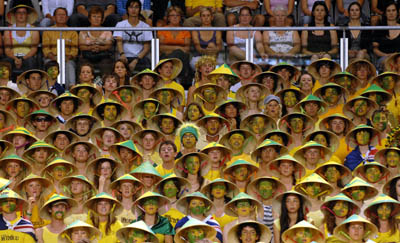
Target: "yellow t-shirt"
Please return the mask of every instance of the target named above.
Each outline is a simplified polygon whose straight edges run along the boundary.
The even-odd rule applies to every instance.
[[[218,217],[214,214],[213,213],[213,218],[220,224],[221,230],[222,232],[224,229],[225,225],[226,225],[233,221],[237,219],[237,217],[231,216],[228,215],[224,213],[223,216],[219,217]]]
[[[143,157],[143,161],[149,161],[153,163],[153,164],[157,164],[158,165],[162,164],[162,161],[161,157],[160,157],[158,152],[154,151],[151,155],[144,155]]]
[[[195,8],[199,6],[203,6],[217,8],[222,8],[223,4],[222,5],[222,0],[186,0],[185,2],[185,6]],[[199,12],[198,12],[193,16],[198,16],[199,14]]]
[[[168,174],[170,174],[174,172],[174,169],[170,169],[168,170],[163,167],[162,164],[160,164],[154,169],[156,169],[158,173],[162,176],[164,176]]]
[[[202,176],[206,179],[210,181],[212,181],[219,178],[221,178],[224,176],[221,173],[220,169],[216,170],[212,170],[210,169],[205,176]]]
[[[43,227],[49,224],[51,222],[48,220],[42,219],[39,214],[39,207],[37,204],[33,206],[32,211],[32,215],[30,219],[35,229]]]
[[[99,229],[102,234],[102,236],[98,243],[116,243],[120,241],[117,239],[116,232],[124,225],[118,220],[113,224],[111,225],[110,230],[108,234],[106,234],[106,226],[107,222],[100,222],[99,227]],[[93,226],[93,224],[89,217],[87,223]]]
[[[135,215],[132,211],[133,210],[127,210],[124,208],[122,212],[118,215],[116,216],[118,220],[119,221],[125,226],[129,224],[134,220],[136,220],[136,216]]]
[[[167,211],[167,212],[162,215],[160,215],[168,219],[168,220],[174,228],[176,224],[176,223],[186,215],[182,213],[178,210],[174,208],[172,208]]]
[[[339,146],[336,151],[332,154],[337,157],[342,165],[343,163],[344,165],[344,161],[347,155],[351,152],[351,150],[350,146],[348,151],[348,146],[345,140],[345,137],[342,137],[339,141]]]
[[[43,228],[43,233],[42,238],[43,236],[43,242],[46,243],[51,243],[58,242],[58,235],[60,234],[56,233],[53,233],[46,227]]]
[[[8,229],[6,230],[0,230],[0,238],[2,243],[35,243],[35,241],[32,237],[32,236],[26,233],[24,233]]]
[[[391,234],[391,231],[390,231],[383,233],[378,232],[377,238],[373,239],[374,242],[378,243],[395,242],[400,242],[400,232],[396,227],[396,230],[394,234]]]

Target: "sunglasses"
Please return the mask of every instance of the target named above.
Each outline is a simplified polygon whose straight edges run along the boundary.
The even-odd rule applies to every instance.
[[[43,117],[39,118],[35,118],[35,121],[38,122],[50,122],[51,120],[51,118],[49,117]]]

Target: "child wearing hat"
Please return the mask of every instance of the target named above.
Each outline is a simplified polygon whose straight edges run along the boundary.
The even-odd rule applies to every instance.
[[[77,220],[67,225],[67,227],[59,234],[58,238],[58,242],[63,243],[80,242],[82,241],[93,242],[100,238],[101,232],[95,227],[84,222],[80,220]]]
[[[212,181],[218,178],[222,178],[223,176],[223,170],[225,169],[226,165],[231,159],[231,157],[232,151],[228,148],[221,144],[215,142],[209,144],[202,149],[201,152],[208,155],[208,156],[210,160],[206,163],[210,163],[210,169],[204,177],[206,179],[210,181]]]
[[[176,159],[178,159],[184,155],[188,153],[196,152],[200,151],[197,148],[197,142],[199,138],[199,128],[196,124],[192,123],[183,123],[178,130],[177,135],[179,136],[180,140],[180,150],[176,156]]]
[[[132,240],[132,242],[140,243],[147,242],[153,242],[157,243],[159,242],[154,232],[147,226],[145,222],[141,220],[130,224],[125,226],[121,228],[117,231],[117,236],[120,242],[128,242]]]

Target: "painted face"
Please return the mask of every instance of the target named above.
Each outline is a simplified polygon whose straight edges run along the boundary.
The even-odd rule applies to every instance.
[[[175,124],[173,119],[171,118],[165,117],[161,119],[161,121],[160,128],[162,132],[168,135],[173,134],[173,133],[175,130]]]
[[[178,189],[175,184],[172,180],[169,180],[164,184],[163,189],[164,195],[169,198],[172,198],[176,196],[178,192]]]
[[[379,93],[369,93],[367,97],[372,100],[376,102],[379,105],[385,105],[382,102],[384,101],[384,97]]]
[[[99,214],[99,216],[106,216],[110,214],[112,206],[112,202],[111,204],[110,200],[104,199],[99,201],[98,200],[96,207],[97,214]]]
[[[360,99],[354,102],[352,109],[355,114],[360,117],[365,116],[367,114],[368,110],[368,104],[366,100]]]
[[[215,135],[219,132],[221,124],[218,118],[209,118],[211,119],[207,119],[205,126],[206,126],[207,131],[209,135]]]
[[[57,203],[51,207],[51,214],[52,218],[59,220],[65,219],[64,218],[66,211],[67,207],[65,203],[63,202],[59,202]]]
[[[89,233],[86,229],[82,227],[77,227],[79,228],[73,228],[71,234],[71,239],[73,243],[76,243],[81,242],[85,240],[88,241],[89,239]]]
[[[399,165],[400,157],[399,153],[398,152],[394,150],[390,150],[390,151],[386,153],[386,161],[389,167],[397,167]]]
[[[272,161],[274,159],[276,159],[279,154],[274,147],[270,146],[268,147],[266,147],[262,148],[261,153],[261,161],[265,163]]]
[[[47,148],[36,148],[33,153],[32,156],[34,158],[35,162],[41,163],[45,163],[46,162],[48,158],[50,153],[49,152]]]
[[[351,198],[357,201],[363,201],[365,197],[366,193],[366,189],[363,187],[354,187],[353,189],[352,187],[351,194]]]
[[[130,89],[124,88],[119,90],[119,96],[121,97],[122,101],[126,103],[130,103],[132,101],[133,97],[133,93]]]
[[[388,203],[383,203],[379,205],[377,209],[377,212],[379,219],[384,220],[389,220],[390,216],[391,216],[392,210],[391,205]]]
[[[305,109],[306,114],[312,117],[316,117],[318,114],[318,110],[319,112],[320,107],[318,103],[313,101],[309,101],[311,102],[306,102],[304,106],[304,111]]]
[[[19,162],[15,161],[11,161],[7,162],[5,170],[7,175],[10,177],[15,177],[19,175],[19,174],[22,170],[22,168]]]
[[[342,76],[336,80],[336,83],[348,90],[350,90],[352,87],[352,83],[351,79],[347,76]]]
[[[109,105],[105,105],[104,110],[104,119],[110,121],[115,121],[117,118],[117,107],[115,105],[111,105],[111,104]]]
[[[185,148],[194,148],[196,145],[196,141],[197,143],[195,135],[191,133],[185,133],[182,137],[182,143]]]
[[[143,208],[146,213],[146,214],[153,215],[157,213],[159,205],[158,199],[156,198],[151,197],[143,200]]]
[[[305,187],[305,190],[308,195],[313,198],[317,197],[320,194],[322,190],[320,183],[317,183],[313,182],[311,183],[307,183]]]
[[[385,75],[387,76],[383,77],[382,82],[382,88],[386,90],[387,91],[389,91],[393,89],[395,85],[395,81],[393,76],[389,75]]]
[[[375,183],[381,179],[382,175],[382,173],[379,167],[374,165],[375,166],[368,166],[365,172],[365,174],[367,181],[371,183]]]
[[[285,203],[286,205],[286,207],[289,213],[297,213],[300,208],[300,201],[298,197],[299,196],[294,195],[291,195],[287,196]]]
[[[139,243],[144,243],[148,240],[147,239],[145,232],[141,230],[137,229],[134,229],[130,231],[128,237],[128,241],[126,242]]]
[[[151,75],[147,75],[146,74],[142,75],[140,80],[139,83],[142,88],[146,90],[150,90],[154,87],[156,83],[154,79]]]
[[[291,91],[287,91],[286,93],[285,91],[283,98],[283,102],[286,107],[291,108],[295,106],[298,102],[298,100],[296,96],[295,92]]]
[[[49,106],[51,101],[52,101],[52,97],[50,95],[43,93],[45,94],[41,94],[36,97],[36,100],[40,107],[41,108],[47,108]]]
[[[245,226],[240,233],[239,239],[240,237],[241,242],[246,243],[255,243],[259,240],[259,236],[258,236],[256,231],[253,227],[249,226]]]
[[[236,167],[233,172],[234,179],[241,182],[244,181],[246,181],[249,177],[249,171],[247,166],[245,165],[240,165]]]
[[[194,215],[203,215],[206,211],[205,203],[204,200],[198,198],[194,198],[190,200],[189,205],[189,211]]]
[[[0,78],[5,79],[7,79],[8,81],[10,74],[10,72],[8,68],[9,67],[3,66],[1,67],[0,68],[0,76],[1,74]]]
[[[330,183],[337,183],[337,182],[340,178],[340,172],[337,168],[336,166],[328,166],[325,171],[324,174],[325,179]]]
[[[190,107],[189,105],[187,116],[188,114],[188,119],[191,121],[197,121],[200,117],[200,112],[199,108],[195,105],[191,105]]]
[[[195,243],[205,238],[205,233],[202,228],[198,227],[193,227],[189,229],[187,233],[187,238],[189,243]]]
[[[243,216],[241,217],[249,216],[252,210],[252,208],[251,204],[249,200],[241,200],[236,202],[236,208],[238,216]]]
[[[192,156],[188,156],[185,160],[185,167],[188,171],[189,174],[195,175],[199,172],[200,168],[200,160],[198,156],[194,155]]]
[[[271,198],[273,195],[274,183],[269,180],[263,180],[258,184],[258,188],[261,198],[265,200]]]
[[[6,213],[10,213],[15,212],[15,211],[17,207],[17,203],[16,199],[9,198],[7,199],[3,199],[1,202],[1,208],[2,212]]]
[[[30,106],[28,102],[26,101],[18,101],[16,105],[16,113],[19,117],[23,118],[29,114],[30,110]]]
[[[387,129],[388,120],[386,114],[382,112],[379,112],[375,113],[372,119],[372,123],[373,127],[382,132]]]
[[[172,91],[168,90],[163,90],[157,93],[157,100],[158,100],[162,103],[166,105],[169,105],[171,102],[173,98],[173,94]]]
[[[370,135],[369,131],[365,130],[360,130],[356,132],[356,140],[359,145],[365,145],[369,144],[370,139]]]
[[[287,177],[292,176],[295,169],[294,163],[291,161],[281,161],[278,168],[280,175]]]
[[[327,89],[326,87],[325,94],[321,97],[325,100],[324,101],[331,105],[333,105],[337,103],[339,99],[339,93],[337,89],[332,87],[328,87]]]
[[[269,138],[272,140],[282,145],[286,145],[284,143],[284,141],[283,137],[278,134],[274,134]]]
[[[151,118],[156,112],[156,110],[157,108],[155,103],[151,102],[146,102],[144,105],[143,111],[144,113],[144,117],[147,119]]]
[[[300,229],[296,229],[295,234],[295,242],[298,243],[308,243],[312,242],[312,234],[311,229],[307,228],[304,228]]]
[[[265,119],[264,121],[263,117],[257,116],[255,117],[253,117],[249,123],[250,130],[254,133],[256,134],[260,134],[264,131],[265,127]]]
[[[58,76],[59,72],[58,68],[57,66],[54,66],[50,67],[47,71],[48,75],[54,80],[56,80]]]
[[[341,217],[342,218],[346,217],[349,211],[349,203],[345,201],[336,201],[332,210],[335,214],[337,217]]]
[[[245,139],[243,135],[239,133],[233,133],[229,138],[229,143],[233,150],[238,150],[242,149]]]
[[[314,141],[326,147],[330,146],[328,144],[328,142],[324,134],[320,133],[322,134],[318,134],[314,137],[313,141]]]
[[[350,223],[348,230],[348,234],[351,239],[352,240],[356,242],[360,242],[363,240],[364,236],[364,230],[365,232],[364,224],[361,222],[352,222],[354,223]]]
[[[307,148],[304,153],[304,157],[306,161],[306,163],[313,165],[315,165],[320,161],[321,157],[321,149],[318,147],[309,147],[311,148]]]
[[[293,133],[302,133],[304,128],[304,122],[302,118],[294,117],[295,118],[291,118],[289,121],[290,126]]]
[[[217,99],[217,95],[216,91],[214,87],[208,87],[204,89],[202,93],[203,94],[203,98],[209,103],[215,103]]]
[[[215,199],[219,199],[224,197],[226,193],[226,187],[224,183],[214,183],[212,186],[211,190],[211,194]]]
[[[57,181],[61,181],[67,174],[67,172],[68,168],[64,165],[59,165],[54,167],[52,172],[53,178]]]

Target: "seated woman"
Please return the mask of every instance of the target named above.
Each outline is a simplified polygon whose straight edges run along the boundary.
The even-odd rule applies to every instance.
[[[307,95],[312,94],[313,91],[316,83],[316,80],[313,75],[306,71],[302,72],[302,73],[297,81],[297,83],[300,89],[303,93]]]
[[[276,23],[280,17],[278,13],[276,11],[277,8],[285,9],[285,15],[283,21],[286,23],[285,26],[293,26],[294,24],[294,20],[293,13],[295,9],[295,1],[293,0],[276,1],[272,0],[265,0],[263,4],[263,6],[267,14],[267,21],[269,21],[265,24],[268,26],[275,26]]]
[[[337,34],[335,30],[326,31],[319,30],[314,31],[302,31],[301,35],[301,39],[303,50],[303,54],[310,55],[311,57],[311,62],[324,57],[330,58],[338,53],[338,41]],[[334,26],[329,23],[328,19],[329,11],[324,1],[315,1],[312,10],[312,18],[310,24],[306,24],[305,26],[313,27]]]
[[[112,72],[117,74],[117,75],[119,78],[119,86],[128,85],[130,84],[131,72],[130,74],[129,68],[126,63],[119,59],[116,62],[115,60],[113,67]]]
[[[379,150],[375,156],[374,159],[381,164],[387,167],[389,171],[389,178],[393,178],[399,174],[400,164],[400,149],[396,147],[387,147]],[[391,195],[390,193],[390,197],[391,196],[396,199],[398,195]],[[389,195],[389,193],[385,193]]]
[[[249,38],[249,35],[248,31],[227,31],[227,42],[229,50],[229,55],[228,59],[231,64],[237,61],[246,60],[246,39]],[[235,27],[251,27],[252,13],[251,9],[246,6],[240,9],[239,14],[239,24],[232,26]],[[251,31],[250,38],[254,38],[255,48],[260,56],[264,59],[268,58],[267,57],[262,40],[262,34],[258,31]]]
[[[311,24],[312,14],[312,9],[313,5],[317,0],[300,0],[299,4],[301,9],[300,14],[299,25]],[[328,10],[330,10],[332,5],[331,0],[326,0],[324,1],[327,6]]]
[[[274,95],[268,95],[264,100],[264,114],[274,119],[275,123],[276,122],[281,118],[282,114],[282,108],[281,99],[278,97]]]

